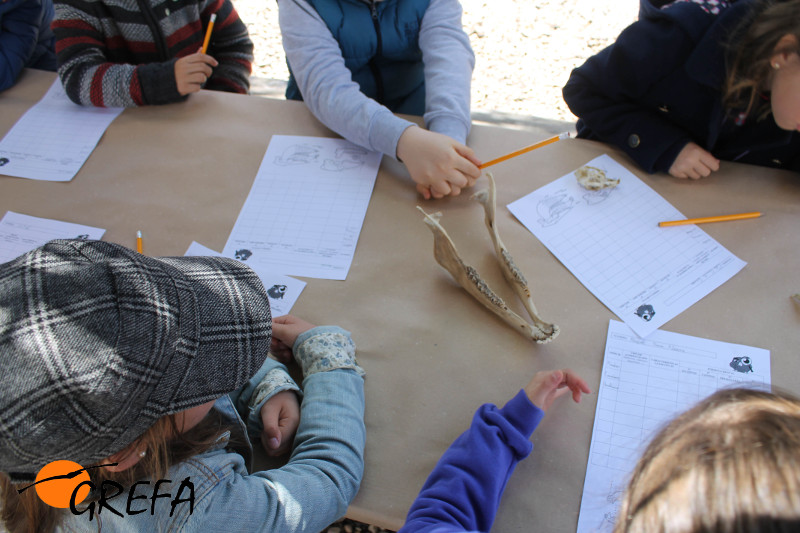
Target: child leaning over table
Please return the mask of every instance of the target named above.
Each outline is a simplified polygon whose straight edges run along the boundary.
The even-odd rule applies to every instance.
[[[622,500],[614,533],[797,532],[800,527],[800,399],[787,394],[738,388],[718,391],[676,418],[660,431],[649,444],[636,465]],[[537,373],[526,387],[501,409],[487,403],[478,410],[469,429],[445,451],[410,508],[405,525],[397,533],[429,533],[488,532],[492,527],[504,489],[516,465],[532,451],[530,436],[555,398],[568,391],[579,402],[581,393],[589,393],[584,381],[565,370]]]
[[[800,0],[677,0],[659,8],[663,1],[641,0],[640,19],[621,33],[616,42],[575,69],[563,90],[564,99],[578,120],[578,136],[610,143],[622,149],[648,172],[668,172],[674,177],[698,179],[719,169],[719,159],[800,171]]]
[[[245,25],[240,19],[230,0],[172,0],[168,2],[157,0],[55,0],[55,16],[53,27],[55,33],[59,75],[70,99],[79,104],[103,107],[129,107],[177,102],[202,88],[243,94],[249,92],[249,78],[253,56],[253,45]],[[207,53],[201,51],[210,17],[216,12],[216,19]]]
[[[349,333],[337,327],[315,327],[291,315],[271,320],[267,295],[258,277],[244,264],[225,258],[197,257],[150,258],[111,243],[96,241],[55,241],[0,266],[0,342],[2,381],[0,392],[0,486],[2,490],[2,521],[11,533],[62,531],[179,531],[318,532],[343,515],[361,484],[365,438],[363,378]],[[66,458],[86,468],[96,488],[106,480],[125,488],[100,511],[97,490],[74,511],[48,506],[30,487],[42,466]],[[270,455],[293,452],[285,467],[251,473],[252,442],[260,443]],[[295,357],[304,375],[301,392],[280,362],[266,357],[272,341],[272,350],[284,360]],[[179,492],[185,479],[194,489]],[[185,503],[172,505],[180,494]],[[113,484],[105,493],[116,495]]]
[[[304,100],[313,114],[328,127],[352,142],[398,159],[404,163],[419,192],[426,198],[460,194],[461,189],[473,185],[480,175],[479,162],[472,150],[464,144],[470,129],[470,87],[474,57],[468,38],[461,26],[461,6],[458,0],[278,0],[280,25],[290,74],[286,97],[292,99]],[[427,129],[421,128],[393,113],[423,115]]]
[[[23,69],[27,67],[52,71],[56,71],[56,61],[54,47],[54,36],[50,26],[53,16],[53,7],[52,0],[0,0],[0,92],[14,85]]]

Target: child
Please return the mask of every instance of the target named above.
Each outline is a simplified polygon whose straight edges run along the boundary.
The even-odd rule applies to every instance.
[[[529,455],[533,447],[530,437],[555,399],[569,391],[577,404],[581,401],[581,394],[590,392],[586,383],[567,369],[537,373],[528,384],[501,409],[488,403],[480,407],[473,418],[471,427],[451,444],[434,468],[408,512],[407,521],[398,533],[477,531],[488,532],[492,526],[503,491],[517,463]]]
[[[53,9],[52,0],[0,0],[0,91],[7,89],[15,83],[23,68],[27,67],[52,71],[56,71],[56,62],[54,48],[54,35],[50,28],[50,24],[53,18]]]
[[[267,296],[258,277],[243,264],[225,258],[150,258],[111,243],[92,241],[55,241],[0,266],[0,349],[4,382],[0,394],[0,472],[3,520],[8,531],[93,531],[188,531],[271,531],[316,533],[343,515],[361,483],[365,439],[363,381],[349,333],[337,327],[315,327],[290,315],[271,320]],[[60,510],[42,501],[31,484],[42,467],[63,458],[85,467],[96,490],[87,501]],[[269,454],[293,451],[284,468],[248,473],[253,438],[261,440]],[[272,331],[274,350],[283,357],[293,353],[304,374],[302,394],[279,361],[267,358]]]
[[[397,158],[405,164],[420,193],[427,199],[459,194],[462,188],[471,186],[480,175],[479,161],[472,150],[464,144],[470,128],[470,86],[475,57],[461,25],[461,7],[458,0],[278,0],[279,18],[287,60],[291,72],[286,98],[304,100],[313,114],[328,127],[356,144]],[[423,115],[427,130],[392,113]]]
[[[202,88],[246,94],[249,89],[249,78],[253,56],[253,46],[244,23],[240,20],[230,0],[173,0],[169,2],[150,0],[135,2],[131,0],[56,0],[54,26],[59,75],[70,99],[79,104],[103,107],[130,107],[178,102]],[[210,17],[213,13],[217,14],[207,54],[200,53]]]
[[[800,0],[676,0],[659,9],[657,0],[643,0],[639,20],[622,32],[616,42],[573,71],[563,91],[565,102],[580,119],[577,126],[579,137],[607,142],[618,146],[648,172],[669,172],[673,177],[699,179],[719,169],[719,159],[800,171]]]
[[[717,392],[674,420],[655,437],[639,460],[622,502],[614,533],[764,532],[797,531],[800,524],[800,398],[745,389],[729,389]],[[406,523],[398,533],[489,531],[508,478],[518,462],[529,454],[532,445],[528,439],[555,396],[569,388],[576,402],[588,389],[583,381],[566,371],[538,372],[524,391],[500,410],[488,404],[479,409],[469,430],[460,436],[442,456],[409,511]]]

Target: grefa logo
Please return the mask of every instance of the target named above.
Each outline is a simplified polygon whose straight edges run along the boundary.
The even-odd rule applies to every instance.
[[[119,463],[111,463],[84,468],[78,463],[67,460],[58,460],[47,464],[38,473],[33,483],[18,490],[20,494],[33,487],[42,501],[48,505],[58,508],[69,509],[75,515],[81,515],[88,512],[90,522],[96,511],[99,516],[104,509],[118,516],[135,515],[149,510],[151,515],[155,514],[156,501],[160,498],[171,498],[170,517],[178,505],[188,503],[191,515],[194,507],[194,486],[189,477],[182,480],[173,499],[170,493],[159,492],[161,485],[173,481],[168,479],[157,480],[153,486],[149,507],[138,500],[148,500],[148,496],[144,493],[149,485],[150,481],[138,481],[129,488],[127,497],[114,502],[115,506],[110,502],[124,493],[124,487],[115,481],[104,480],[99,487],[99,500],[90,502],[83,510],[76,507],[86,499],[91,490],[98,489],[87,474],[89,469],[116,465]]]

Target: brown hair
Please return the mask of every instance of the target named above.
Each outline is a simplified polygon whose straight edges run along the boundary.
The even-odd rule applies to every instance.
[[[791,53],[800,54],[800,46],[786,49],[775,49],[779,42],[785,35],[794,35],[800,43],[800,0],[762,0],[755,3],[750,17],[731,33],[727,45],[727,76],[723,88],[723,104],[728,109],[742,110],[748,115],[752,114],[761,119],[766,117],[771,111],[768,100],[760,97],[768,92],[773,70],[769,59],[776,53]]]
[[[104,480],[114,481],[127,488],[138,480],[149,478],[154,479],[165,478],[169,467],[210,449],[228,428],[224,427],[220,415],[213,409],[197,426],[182,434],[176,428],[175,415],[168,415],[160,419],[131,445],[132,449],[146,451],[145,455],[135,466],[123,471],[113,472],[104,468],[88,470],[91,480],[95,486],[100,486]],[[10,533],[33,533],[51,531],[57,526],[64,511],[45,504],[38,496],[35,490],[28,490],[19,495],[18,490],[31,483],[13,484],[5,473],[0,473],[0,491],[3,499],[0,519]],[[90,494],[87,501],[98,496]]]
[[[800,399],[787,394],[776,394],[747,389],[728,389],[717,392],[668,424],[648,446],[635,468],[621,505],[614,533],[761,532],[797,531],[800,524]]]

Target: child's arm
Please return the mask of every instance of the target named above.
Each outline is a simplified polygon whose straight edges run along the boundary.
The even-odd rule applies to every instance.
[[[480,161],[471,149],[465,145],[471,125],[470,108],[470,90],[474,59],[468,37],[463,30],[461,19],[462,9],[458,0],[431,0],[420,25],[419,43],[423,56],[426,95],[424,120],[428,130],[441,136],[432,135],[422,130],[406,130],[398,146],[398,157],[405,163],[421,194],[427,199],[431,197],[439,198],[448,194],[457,195],[463,188],[472,186],[480,175]]]
[[[56,37],[56,51],[59,65],[58,72],[68,97],[73,101],[81,105],[104,107],[131,107],[153,104],[161,104],[179,101],[186,98],[178,92],[175,75],[175,59],[160,63],[138,65],[109,62],[107,54],[106,39],[101,21],[95,13],[85,10],[101,3],[88,3],[71,0],[57,0],[55,4],[55,16],[52,27]]]
[[[36,46],[43,15],[41,0],[8,0],[0,4],[0,91],[7,89],[15,83],[19,75],[33,54]]]
[[[357,492],[363,475],[365,442],[363,373],[355,358],[355,347],[348,332],[336,327],[317,327],[291,316],[273,319],[273,337],[279,342],[271,348],[271,352],[279,351],[277,345],[292,346],[295,358],[302,368],[304,376],[300,423],[294,441],[294,447],[288,463],[283,467],[249,474],[237,472],[196,498],[194,514],[185,518],[203,525],[204,529],[211,531],[233,524],[244,524],[243,513],[251,519],[253,530],[293,533],[317,533],[343,515]]]
[[[675,124],[656,110],[656,105],[648,107],[639,102],[655,96],[650,93],[655,84],[678,69],[683,69],[687,59],[704,33],[704,26],[700,25],[694,35],[669,18],[670,14],[665,12],[659,18],[638,20],[622,32],[615,43],[591,58],[574,70],[563,90],[564,99],[573,113],[581,119],[593,138],[615,145],[623,150],[648,172],[668,172],[679,153],[692,140],[690,133]],[[701,17],[709,16],[696,6],[688,5],[679,12],[688,17],[693,9]]]
[[[538,372],[528,385],[500,409],[488,403],[480,407],[473,418],[471,427],[454,441],[437,463],[410,509],[405,524],[398,533],[420,533],[433,530],[438,533],[462,531],[490,531],[503,491],[518,462],[528,456],[533,446],[529,439],[555,398],[568,391],[572,392],[573,399],[579,403],[582,393],[589,393],[586,383],[569,371]]]
[[[289,375],[284,365],[273,359],[267,358],[261,368],[244,386],[230,394],[233,403],[246,425],[251,441],[261,442],[268,456],[281,455],[289,450],[299,422],[298,398],[302,396],[299,388]]]
[[[346,67],[338,44],[314,8],[302,0],[278,0],[280,25],[286,57],[304,100],[311,112],[328,127],[348,140],[368,149],[397,157],[397,143],[401,135],[413,123],[395,116],[390,110],[364,95]]]
[[[211,56],[218,62],[204,87],[206,89],[248,94],[250,85],[249,78],[252,68],[254,44],[251,40],[246,26],[239,16],[230,0],[207,0],[202,10],[203,32],[206,32],[207,22],[213,12],[217,14],[207,54]]]
[[[462,9],[458,0],[431,0],[422,20],[419,35],[419,45],[423,55],[426,94],[424,119],[427,128],[431,131],[447,135],[459,143],[465,144],[471,126],[470,107],[470,97],[471,81],[475,60],[468,38],[462,27]]]

